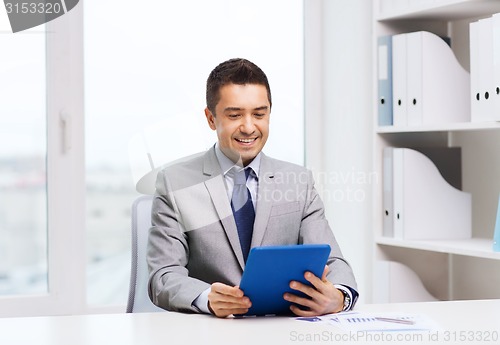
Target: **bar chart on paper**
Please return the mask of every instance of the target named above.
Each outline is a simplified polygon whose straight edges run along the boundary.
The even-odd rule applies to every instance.
[[[426,331],[439,329],[438,325],[432,320],[425,315],[419,314],[390,313],[376,314],[353,312],[331,315],[327,317],[327,321],[336,326],[346,331],[371,331],[375,332],[390,331]]]

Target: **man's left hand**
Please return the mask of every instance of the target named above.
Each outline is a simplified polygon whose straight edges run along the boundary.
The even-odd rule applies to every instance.
[[[288,301],[304,307],[303,309],[293,304],[290,308],[293,313],[299,316],[306,317],[322,315],[339,312],[343,310],[344,297],[343,293],[339,290],[330,282],[326,278],[328,271],[328,266],[325,266],[325,269],[321,278],[321,279],[310,272],[306,272],[304,276],[306,280],[312,284],[312,287],[293,280],[290,284],[290,287],[295,290],[300,291],[311,298],[300,297],[290,293],[284,293],[284,299]]]

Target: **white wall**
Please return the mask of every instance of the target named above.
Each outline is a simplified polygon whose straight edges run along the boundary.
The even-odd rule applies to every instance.
[[[370,263],[373,248],[372,221],[372,186],[379,178],[372,171],[372,89],[372,10],[370,1],[362,0],[315,0],[306,2],[306,164],[316,174],[317,186],[324,200],[328,219],[346,258],[350,261],[357,279],[361,303],[371,301],[371,278]]]

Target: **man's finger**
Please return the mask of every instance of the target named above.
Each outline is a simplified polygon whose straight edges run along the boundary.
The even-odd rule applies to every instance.
[[[327,265],[325,265],[325,270],[324,268],[323,274],[321,280],[323,280],[325,283],[327,280],[327,275],[329,271],[329,266]]]
[[[321,293],[324,291],[325,287],[325,283],[328,280],[324,279],[320,279],[312,273],[310,272],[306,272],[304,276],[306,280],[310,282],[314,287],[315,291],[319,291]],[[323,273],[323,277],[327,276],[325,275],[327,274]],[[306,293],[312,297],[314,297],[308,293]]]
[[[212,291],[223,295],[227,295],[235,297],[240,298],[244,296],[243,291],[237,287],[233,287],[225,284],[219,283],[213,283],[211,287]]]

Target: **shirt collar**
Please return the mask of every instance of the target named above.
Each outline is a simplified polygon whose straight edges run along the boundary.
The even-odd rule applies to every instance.
[[[215,148],[215,153],[221,168],[224,176],[234,167],[238,165],[228,158],[221,150],[218,143],[216,143]],[[254,176],[258,179],[259,174],[261,157],[261,152],[246,166],[251,167],[254,173]]]

